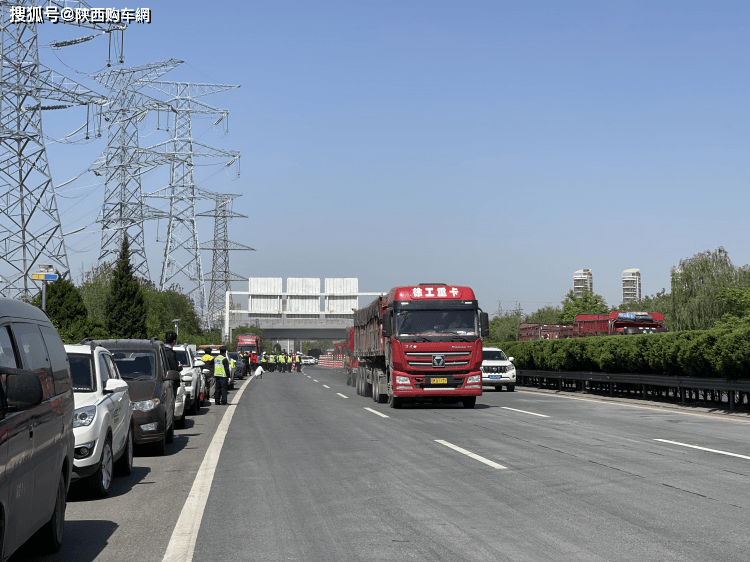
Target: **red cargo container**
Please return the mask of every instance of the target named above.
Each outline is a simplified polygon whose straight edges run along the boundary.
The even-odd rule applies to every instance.
[[[352,381],[359,395],[370,396],[377,402],[388,401],[391,407],[398,408],[405,401],[423,401],[462,402],[465,408],[474,408],[476,397],[481,395],[482,338],[488,334],[488,317],[479,307],[471,288],[438,284],[422,284],[417,286],[395,287],[384,297],[380,297],[354,314],[353,356],[359,359]]]

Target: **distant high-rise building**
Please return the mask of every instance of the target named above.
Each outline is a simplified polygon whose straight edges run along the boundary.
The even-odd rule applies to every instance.
[[[574,272],[574,286],[573,288],[575,297],[580,298],[583,296],[583,291],[587,290],[593,293],[593,277],[591,269],[582,269]]]
[[[641,276],[640,269],[625,269],[622,274],[622,304],[636,302],[641,301]]]

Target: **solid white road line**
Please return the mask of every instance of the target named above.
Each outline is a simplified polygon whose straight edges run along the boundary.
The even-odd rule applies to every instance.
[[[244,391],[248,384],[256,376],[252,375],[245,382],[233,398],[233,402],[226,410],[207,450],[175,527],[162,562],[192,562],[195,546],[203,515],[222,448],[228,429],[235,411]]]
[[[347,398],[349,397],[340,393],[337,393],[337,395],[342,397],[343,398]]]
[[[364,409],[373,413],[381,417],[385,418],[389,418],[389,416],[375,410],[368,407],[364,407]]]
[[[518,412],[536,416],[541,417],[545,417],[545,418],[549,417],[549,416],[531,412],[526,411],[507,407],[502,407],[502,409],[504,409]]]
[[[677,445],[709,452],[750,460],[750,456],[747,456],[729,452],[707,448],[674,441],[667,440],[661,439],[654,439],[655,441]]]
[[[481,462],[490,466],[497,469],[506,469],[508,468],[495,462],[480,456],[450,443],[446,441],[440,440],[434,440],[437,442]]]
[[[327,388],[331,388],[329,386],[324,384],[323,387]]]

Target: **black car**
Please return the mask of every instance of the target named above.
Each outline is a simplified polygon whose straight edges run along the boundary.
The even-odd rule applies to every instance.
[[[174,435],[175,385],[180,383],[180,372],[168,370],[163,342],[153,338],[149,340],[102,340],[96,341],[111,352],[122,379],[128,383],[130,396],[133,406],[134,443],[139,444],[153,443],[159,455],[165,454],[167,444],[173,441]]]

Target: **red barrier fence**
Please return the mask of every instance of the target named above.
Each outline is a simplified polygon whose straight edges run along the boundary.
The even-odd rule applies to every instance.
[[[341,360],[336,360],[333,355],[329,354],[330,355],[320,355],[318,362],[318,366],[332,368],[344,368],[344,363],[343,359]]]

